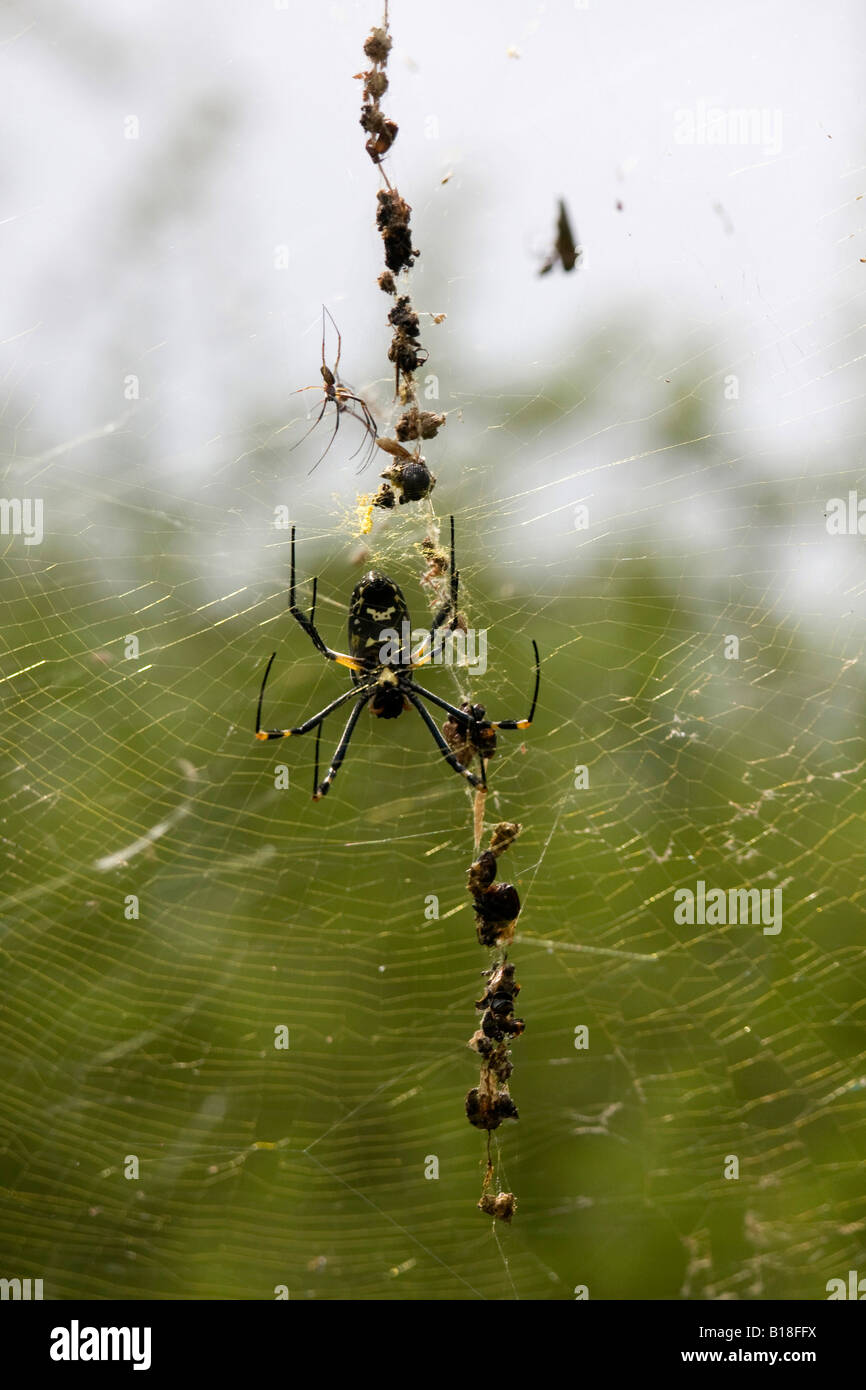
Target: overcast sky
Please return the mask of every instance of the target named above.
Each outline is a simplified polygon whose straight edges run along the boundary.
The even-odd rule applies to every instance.
[[[635,361],[622,354],[610,367],[623,415],[667,377],[690,385],[729,360],[745,380],[737,415],[773,470],[785,477],[789,450],[836,451],[836,468],[859,467],[866,235],[863,102],[864,10],[858,3],[742,0],[590,1],[441,0],[434,6],[392,0],[391,88],[383,104],[401,127],[388,169],[413,208],[414,235],[423,252],[413,284],[417,307],[448,314],[442,326],[424,328],[448,409],[454,405],[453,363],[461,363],[461,399],[488,398],[501,386],[504,414],[533,398],[597,329],[627,315],[635,326]],[[0,166],[0,228],[6,272],[0,314],[5,394],[42,448],[72,438],[124,413],[123,383],[130,372],[142,381],[136,427],[182,477],[217,467],[253,416],[298,415],[310,399],[288,393],[318,379],[320,310],[325,300],[343,329],[343,374],[387,403],[385,299],[374,286],[382,252],[372,221],[377,180],[358,123],[363,38],[380,16],[380,5],[226,0],[71,0],[59,11],[48,3],[20,3],[2,10],[2,72],[7,134]],[[568,202],[585,252],[579,274],[536,275],[561,194]],[[599,468],[623,453],[624,441],[612,438],[587,455]],[[310,486],[326,497],[334,480],[315,477]],[[274,267],[280,246],[288,247],[288,270]]]

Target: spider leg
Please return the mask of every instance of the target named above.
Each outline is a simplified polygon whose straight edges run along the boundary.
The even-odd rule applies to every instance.
[[[318,713],[308,719],[300,726],[283,729],[264,729],[261,724],[262,702],[266,682],[276,654],[274,653],[268,662],[259,697],[255,734],[257,739],[264,741],[302,735],[317,727],[320,728],[327,716],[351,699],[358,696],[358,688],[354,686],[345,691]]]
[[[309,435],[314,430],[321,420],[323,416],[330,398],[326,396],[323,402],[322,407],[316,419],[310,427],[301,438],[290,448],[289,453],[301,445]],[[314,389],[320,388],[301,388],[301,390]]]
[[[506,730],[521,730],[529,727],[532,723],[537,704],[540,682],[540,659],[537,644],[533,639],[532,643],[535,657],[535,685],[530,712],[527,718],[519,720],[511,720],[489,721],[494,728]]]
[[[361,712],[369,698],[369,694],[367,691],[359,698],[350,715],[328,771],[325,777],[315,790],[313,799],[317,800],[326,795],[342,763],[357,722]]]
[[[336,401],[336,409],[335,426],[328,444],[326,448],[310,469],[309,473],[313,472],[325,458],[333,444],[339,429],[341,411],[340,406],[338,401]]]
[[[277,652],[273,652],[267,664],[259,694],[257,707],[256,724],[256,735],[258,738],[261,728],[262,706],[265,688],[276,653]]]
[[[411,692],[407,692],[407,698],[421,716],[436,744],[446,761],[453,770],[465,778],[472,786],[479,788],[483,785],[482,781],[461,764],[448,746],[429,713],[416,695]]]
[[[434,632],[447,620],[449,614],[457,615],[457,605],[459,586],[459,573],[456,568],[455,561],[455,536],[454,519],[451,515],[450,522],[450,557],[449,580],[449,595],[447,600],[436,615],[431,626],[430,632],[431,640]]]
[[[318,651],[329,660],[333,661],[354,671],[363,671],[367,669],[361,662],[350,656],[336,652],[329,648],[319,634],[314,622],[317,587],[317,577],[313,581],[313,596],[311,609],[309,617],[302,613],[296,602],[295,528],[293,524],[291,536],[290,569],[289,611],[309,637]]]
[[[533,640],[536,679],[530,712],[528,718],[516,720],[484,721],[494,728],[506,730],[516,730],[528,728],[532,723],[536,707],[540,684],[540,660],[537,645]],[[477,722],[471,716],[411,680],[406,680],[405,685],[408,689],[430,701],[449,713],[451,717],[468,724]]]
[[[359,398],[359,403],[361,404],[365,419],[369,429],[374,438],[378,438],[378,428],[372,412],[365,402]]]
[[[368,430],[370,441],[370,450],[371,456],[375,451],[375,447],[378,436],[378,427],[375,418],[369,408],[365,406],[365,420],[367,420]]]
[[[468,725],[476,722],[473,717],[466,712],[459,709],[423,687],[412,681],[404,681],[403,686],[418,695],[430,701],[445,711],[454,718]]]
[[[455,533],[454,518],[452,514],[450,518],[450,592],[451,604],[456,613],[459,578],[459,574],[456,568],[455,555]]]
[[[452,614],[457,617],[457,595],[460,585],[460,577],[455,568],[455,517],[450,519],[450,564],[448,588],[448,596],[431,623],[427,637],[416,653],[419,657],[424,651],[428,653],[419,660],[413,660],[413,666],[428,666],[432,659],[432,638]]]
[[[320,742],[321,742],[322,725],[320,724],[317,730],[315,745],[313,792],[314,799],[318,785],[319,777]]]
[[[378,436],[378,427],[374,416],[364,401],[358,398],[363,414],[365,428],[368,440],[368,450],[361,468],[366,467],[375,452],[375,447]]]
[[[377,426],[374,418],[370,412],[366,409],[365,423],[368,445],[364,458],[358,470],[360,472],[369,465],[370,461],[375,455],[378,436]]]
[[[455,568],[454,516],[450,520],[450,564],[449,595],[436,614],[433,620],[426,639],[416,656],[426,650],[426,654],[422,660],[414,660],[411,665],[418,666],[429,664],[432,659],[433,638],[436,632],[447,620],[453,614],[456,618],[459,586],[459,574]]]
[[[289,734],[300,735],[310,731],[314,727],[320,727],[327,716],[359,693],[358,687],[353,686],[333,701],[317,715],[311,717],[300,726],[288,731]],[[364,690],[368,693],[366,686]]]
[[[359,446],[350,457],[354,459],[364,446],[366,442],[371,451],[378,436],[376,424],[369,409],[361,398],[344,392],[341,397],[341,409],[364,427],[364,435]],[[358,413],[349,405],[343,402],[355,402],[360,406],[362,413]]]
[[[356,470],[357,474],[361,474],[368,466],[374,454],[375,448],[375,439],[367,438],[367,446],[365,450],[364,455]]]
[[[350,392],[343,392],[343,399],[349,401],[356,403],[360,408],[362,413],[363,419],[352,411],[348,412],[356,419],[365,424],[366,429],[375,437],[378,437],[378,429],[372,413],[364,400],[360,397]]]
[[[433,693],[411,681],[404,681],[404,687],[429,700],[447,712],[451,717],[460,721],[468,726],[478,723],[472,716],[450,704]],[[486,766],[486,760],[472,739],[473,751],[478,753],[481,775],[481,787],[487,791]]]
[[[338,348],[336,360],[333,370],[333,374],[336,379],[338,372],[341,353],[341,334],[331,314],[323,304],[323,330],[322,355],[323,365],[325,364],[324,359],[325,324],[324,319],[325,313],[331,322],[337,335]]]
[[[365,424],[365,431],[362,436],[360,444],[350,456],[350,461],[354,459],[363,448],[368,441],[368,432]],[[349,407],[344,407],[344,411],[360,423],[364,423],[360,416],[356,415]]]

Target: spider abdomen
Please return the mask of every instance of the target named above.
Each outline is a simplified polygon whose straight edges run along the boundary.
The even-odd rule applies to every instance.
[[[407,604],[399,586],[385,576],[371,570],[356,584],[350,600],[348,630],[349,649],[351,654],[373,668],[383,663],[383,651],[392,653],[410,624]]]

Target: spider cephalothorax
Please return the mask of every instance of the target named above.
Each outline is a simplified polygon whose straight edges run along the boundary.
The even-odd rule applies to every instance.
[[[392,668],[383,667],[373,688],[370,703],[371,712],[378,717],[389,719],[396,718],[411,706],[402,689],[400,677]]]
[[[414,682],[414,670],[429,663],[435,633],[447,623],[456,627],[459,578],[454,559],[454,523],[451,517],[450,579],[448,597],[435,615],[426,640],[414,657],[405,646],[394,645],[394,634],[411,631],[407,604],[398,584],[376,571],[370,571],[356,584],[350,600],[348,626],[349,654],[337,653],[327,646],[314,625],[317,583],[314,578],[310,614],[304,614],[296,605],[295,534],[292,529],[289,610],[322,655],[351,671],[352,687],[300,726],[286,729],[262,728],[262,704],[267,681],[276,653],[272,654],[264,674],[257,705],[256,738],[264,741],[317,731],[314,783],[314,800],[325,796],[341,765],[360,714],[366,705],[377,718],[394,719],[411,706],[417,710],[448,765],[477,789],[486,788],[485,760],[495,750],[497,729],[524,729],[532,723],[538,697],[540,671],[537,645],[533,642],[535,661],[535,687],[529,716],[522,720],[488,721],[484,708],[465,701],[460,709]],[[318,782],[318,746],[324,718],[354,697],[355,703],[324,781]],[[455,739],[446,741],[424,704],[426,699],[448,713],[445,729],[464,730],[458,752]],[[465,765],[477,751],[482,775],[476,777]]]

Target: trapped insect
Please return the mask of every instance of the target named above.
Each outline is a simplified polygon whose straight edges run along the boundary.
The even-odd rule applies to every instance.
[[[322,361],[320,369],[323,380],[323,387],[313,386],[301,388],[292,394],[298,394],[305,391],[323,389],[324,397],[320,410],[312,426],[291,449],[299,447],[320,422],[329,404],[335,405],[334,427],[329,443],[322,454],[310,470],[311,472],[321,463],[333,444],[338,432],[342,415],[347,414],[364,426],[364,437],[359,447],[351,457],[355,458],[367,442],[367,451],[361,465],[362,469],[368,460],[377,439],[378,431],[375,419],[363,398],[353,393],[352,388],[339,379],[339,366],[342,348],[340,332],[329,311],[323,305],[322,324]],[[326,314],[337,335],[337,354],[333,369],[327,366],[325,356]]]
[[[430,662],[434,635],[446,622],[456,628],[459,574],[455,567],[454,521],[451,517],[449,595],[434,617],[427,638],[416,654],[400,651],[395,660],[382,660],[382,652],[387,649],[384,633],[410,624],[407,605],[401,590],[390,578],[371,570],[356,584],[350,600],[348,626],[349,654],[339,653],[328,647],[315,626],[317,579],[313,579],[310,615],[303,614],[296,602],[295,528],[291,537],[289,611],[325,659],[349,668],[353,685],[324,708],[295,728],[262,728],[262,708],[266,685],[276,654],[272,654],[266,666],[258,698],[255,737],[262,741],[301,735],[317,729],[313,800],[325,797],[343,761],[362,710],[367,706],[378,718],[395,719],[411,706],[418,712],[447,764],[475,788],[486,788],[485,754],[491,735],[495,746],[495,730],[521,730],[530,727],[536,709],[540,680],[540,663],[537,645],[533,640],[535,683],[530,711],[526,719],[476,720],[477,706],[458,708],[414,682],[412,672]],[[470,772],[448,744],[422,701],[426,700],[446,711],[451,721],[465,727],[468,741],[480,754],[481,778]],[[322,725],[327,716],[352,699],[354,704],[325,778],[319,783],[319,743]]]
[[[427,467],[425,458],[420,455],[420,441],[414,453],[407,450],[398,440],[389,438],[378,438],[376,443],[379,448],[391,455],[395,462],[380,475],[397,489],[400,504],[422,500],[428,496],[435,485],[436,480]]]
[[[556,234],[553,248],[538,272],[539,275],[545,275],[553,269],[557,262],[561,263],[564,271],[569,272],[574,268],[583,253],[583,249],[579,244],[571,226],[567,209],[563,200],[559,200]]]

